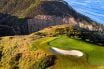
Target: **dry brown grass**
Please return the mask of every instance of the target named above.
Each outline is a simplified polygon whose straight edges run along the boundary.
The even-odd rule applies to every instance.
[[[33,65],[39,61],[40,61],[40,59],[48,55],[43,51],[40,49],[38,49],[34,51],[30,50],[30,48],[32,44],[31,42],[36,39],[38,37],[34,35],[34,37],[34,39],[32,38],[33,36],[29,35],[30,36],[20,36],[12,37],[10,36],[6,37],[2,37],[0,41],[0,48],[2,48],[3,57],[2,55],[1,59],[2,58],[0,62],[0,69],[15,69],[16,67],[20,69],[23,69],[25,65],[27,67],[24,69],[28,69],[32,67],[32,65]],[[21,56],[18,56],[18,54],[21,54]]]

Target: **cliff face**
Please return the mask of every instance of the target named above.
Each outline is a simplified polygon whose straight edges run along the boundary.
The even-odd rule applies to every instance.
[[[99,29],[99,25],[96,24],[96,22],[92,21],[91,19],[75,11],[73,8],[67,4],[66,2],[62,0],[63,1],[55,0],[53,1],[51,0],[51,1],[41,1],[39,0],[37,1],[37,0],[26,0],[27,1],[19,0],[18,1],[16,0],[14,1],[14,0],[10,0],[8,1],[8,0],[0,0],[0,12],[2,13],[0,14],[0,27],[1,28],[0,31],[2,34],[0,34],[0,35],[20,35],[20,34],[29,34],[29,33],[35,32],[41,30],[42,29],[50,26],[54,26],[54,25],[60,25],[60,24],[68,24],[68,23],[73,23],[79,25],[80,27],[87,28],[91,30],[96,30]],[[8,34],[7,33],[2,32],[3,30],[6,32],[8,31],[8,32],[12,32]],[[100,30],[103,30],[102,27],[100,27],[101,29]],[[5,28],[9,30],[4,30]],[[84,23],[84,26],[83,26]],[[87,25],[85,26],[85,25]]]

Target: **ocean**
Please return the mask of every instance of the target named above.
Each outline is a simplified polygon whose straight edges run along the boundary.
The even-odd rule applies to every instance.
[[[64,0],[66,1],[70,4],[68,5],[71,5],[76,11],[81,13],[89,17],[93,20],[99,23],[104,24],[104,0]]]

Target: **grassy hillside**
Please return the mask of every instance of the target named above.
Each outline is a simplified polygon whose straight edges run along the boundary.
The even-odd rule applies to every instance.
[[[26,16],[28,14],[40,4],[40,0],[8,0],[10,1],[6,0],[1,0],[0,3],[0,12],[2,13],[6,13],[17,16],[21,18],[22,16],[22,18]]]
[[[1,38],[0,43],[0,69],[24,69],[22,68],[29,69],[40,69],[45,67],[44,63],[45,64],[47,64],[47,60],[49,62],[48,58],[47,57],[49,57],[47,52],[46,54],[43,49],[42,51],[41,48],[37,48],[38,46],[36,48],[32,41],[36,40],[36,39],[41,37],[37,36],[33,36],[35,37],[27,36],[20,36],[22,37],[18,36],[20,37],[16,36],[18,37],[5,37]],[[49,58],[50,60],[51,58],[51,57]],[[46,58],[48,59],[45,59]]]
[[[51,37],[45,37],[39,36],[32,34],[28,36],[24,36],[8,37],[2,37],[0,41],[0,69],[15,69],[15,68],[19,69],[23,69],[25,66],[25,69],[43,69],[48,67],[46,66],[50,64],[48,63],[52,63],[52,61],[46,59],[49,58],[50,60],[49,56],[51,56],[51,60],[53,60],[53,54],[56,58],[53,64],[50,66],[52,67],[48,66],[49,67],[55,69],[87,69],[102,69],[104,68],[104,64],[103,60],[104,56],[103,57],[104,49],[104,48],[96,45],[91,44],[78,40],[70,38],[65,36]],[[50,48],[52,47],[58,47],[56,48],[71,50],[75,49],[80,50],[84,53],[84,56],[79,58],[74,56],[61,55],[53,53]]]

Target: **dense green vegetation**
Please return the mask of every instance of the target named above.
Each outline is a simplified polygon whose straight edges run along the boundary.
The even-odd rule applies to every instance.
[[[74,25],[68,24],[70,25],[63,28],[58,28],[55,30],[55,34],[53,34],[57,36],[58,35],[64,35],[64,34],[68,36],[68,37],[72,37],[80,39],[84,41],[86,41],[90,43],[96,44],[102,46],[104,46],[104,39],[103,35],[104,37],[104,32],[102,31],[103,32],[99,31],[93,31],[88,29],[82,28],[76,25]]]

